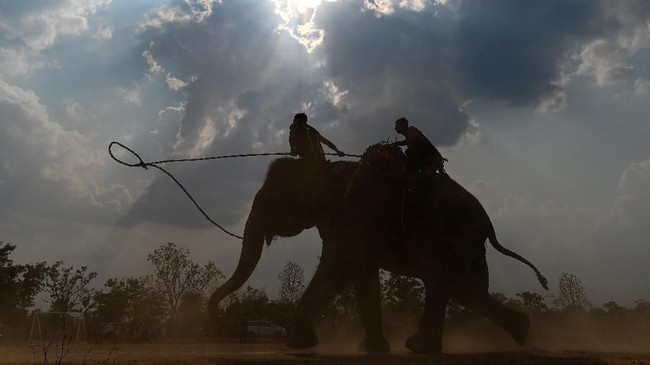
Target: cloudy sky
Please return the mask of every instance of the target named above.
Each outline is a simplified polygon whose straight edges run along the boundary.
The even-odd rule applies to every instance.
[[[188,248],[197,261],[214,260],[227,275],[234,269],[241,244],[210,225],[166,176],[151,170],[128,168],[111,161],[107,148],[111,141],[121,141],[149,160],[288,150],[288,126],[295,112],[308,112],[312,124],[347,153],[358,153],[374,142],[396,137],[392,121],[405,115],[434,142],[448,159],[447,172],[479,198],[491,216],[501,242],[534,262],[556,288],[559,275],[566,271],[580,277],[595,307],[610,299],[629,306],[637,299],[650,299],[650,27],[650,1],[639,1],[307,0],[82,0],[20,1],[0,0],[0,240],[19,245],[12,257],[17,263],[64,260],[69,264],[85,265],[101,274],[94,284],[99,287],[109,278],[148,274],[147,253],[169,241]],[[260,158],[167,165],[215,220],[239,234],[270,159]],[[251,284],[275,294],[279,285],[277,277],[286,259],[301,264],[310,276],[321,248],[315,232],[308,231],[295,238],[279,240],[266,250]],[[542,292],[529,268],[488,249],[492,290],[511,294],[525,290]]]

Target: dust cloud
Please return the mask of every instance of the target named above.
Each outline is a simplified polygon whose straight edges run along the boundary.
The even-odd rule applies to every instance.
[[[565,351],[644,353],[650,351],[650,323],[648,319],[630,317],[612,318],[581,310],[577,310],[564,313],[545,313],[529,314],[530,326],[528,342],[523,348],[518,346],[507,333],[486,319],[480,319],[462,324],[447,324],[443,334],[443,346],[446,352],[468,353],[502,351],[514,351],[527,350],[553,352]]]
[[[477,315],[461,320],[446,319],[443,331],[443,352],[464,354],[471,353],[525,351],[557,352],[568,351],[634,353],[647,353],[650,349],[650,317],[630,313],[617,315],[608,314],[601,312],[578,309],[560,312],[529,313],[530,323],[529,337],[526,345],[522,348],[502,329],[485,318]],[[360,345],[365,335],[360,325],[348,322],[331,325],[319,325],[317,329],[320,342],[318,353],[363,354]],[[391,353],[409,353],[408,349],[403,345],[406,339],[416,331],[418,319],[411,316],[394,316],[386,320],[384,332],[391,345]]]

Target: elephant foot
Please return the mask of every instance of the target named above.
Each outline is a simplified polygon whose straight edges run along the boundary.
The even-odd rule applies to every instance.
[[[300,349],[309,348],[316,346],[319,342],[318,338],[313,331],[306,331],[306,333],[299,333],[297,332],[292,335],[286,345],[287,347]]]
[[[513,338],[520,346],[524,346],[527,340],[528,335],[529,331],[529,319],[527,315],[523,313],[516,313],[512,321],[508,331]]]
[[[414,353],[421,354],[437,354],[441,353],[442,349],[442,342],[439,336],[436,340],[436,336],[427,336],[418,332],[406,339],[405,346]]]
[[[390,352],[390,346],[387,340],[382,336],[376,339],[372,339],[366,338],[360,345],[358,350],[370,353],[386,353]]]

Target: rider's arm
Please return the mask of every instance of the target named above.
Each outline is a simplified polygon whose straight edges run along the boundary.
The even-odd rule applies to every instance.
[[[326,138],[319,134],[319,136],[320,142],[326,145],[331,149],[337,153],[340,154],[345,154],[337,148],[333,143]]]

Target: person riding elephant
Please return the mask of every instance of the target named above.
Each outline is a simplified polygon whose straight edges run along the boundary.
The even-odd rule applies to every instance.
[[[306,159],[312,159],[325,162],[325,154],[321,144],[325,144],[340,156],[346,155],[345,153],[339,150],[336,145],[326,138],[321,135],[315,128],[307,124],[308,118],[305,113],[297,113],[294,117],[293,121],[289,128],[289,142],[291,150],[291,155]]]
[[[408,163],[406,169],[406,174],[409,175],[420,173],[429,174],[437,172],[445,175],[444,162],[448,160],[443,157],[438,150],[422,132],[414,126],[409,126],[409,121],[403,117],[395,120],[395,128],[396,132],[404,136],[404,140],[393,142],[392,146],[407,146],[406,155],[408,158]]]
[[[329,140],[321,135],[315,128],[307,124],[308,118],[305,113],[297,113],[294,117],[293,121],[289,128],[289,143],[292,156],[298,156],[305,165],[304,169],[305,175],[310,178],[298,187],[300,194],[298,199],[302,200],[304,204],[310,206],[310,215],[317,215],[327,201],[328,197],[325,187],[330,174],[329,164],[326,159],[322,144],[324,144],[333,150],[341,157],[346,154],[339,150],[337,146]]]

